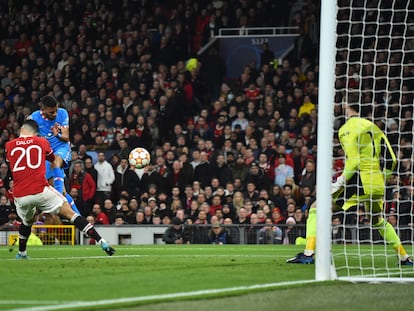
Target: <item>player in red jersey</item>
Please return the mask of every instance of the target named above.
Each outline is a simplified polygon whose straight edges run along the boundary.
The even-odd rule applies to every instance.
[[[28,259],[26,248],[27,240],[31,232],[31,227],[34,222],[37,209],[43,212],[53,214],[59,214],[72,222],[78,229],[87,234],[97,241],[110,257],[115,251],[97,232],[93,226],[83,217],[75,213],[71,208],[65,197],[51,186],[50,186],[45,177],[46,165],[46,159],[54,164],[55,157],[47,140],[37,136],[39,128],[36,122],[32,120],[25,120],[20,131],[20,137],[6,143],[6,160],[9,162],[14,182],[14,187],[13,191],[17,213],[22,220],[22,223],[19,229],[19,251],[15,259]]]

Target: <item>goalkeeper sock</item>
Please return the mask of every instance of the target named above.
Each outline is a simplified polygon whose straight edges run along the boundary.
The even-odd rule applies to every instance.
[[[70,205],[73,211],[77,214],[81,214],[77,208],[77,207],[72,197],[67,193],[66,193],[65,197]]]
[[[374,224],[374,227],[378,230],[380,234],[384,239],[387,243],[391,244],[394,249],[397,253],[401,260],[404,260],[408,258],[408,257],[407,253],[402,245],[401,241],[392,225],[390,223],[386,222],[384,218],[383,218],[376,224]]]
[[[87,221],[84,217],[77,214],[75,214],[71,219],[70,221],[80,230],[84,233],[91,237],[98,242],[100,242],[102,238],[101,237],[95,229],[93,225]]]
[[[308,217],[306,225],[306,244],[305,248],[304,253],[307,256],[311,256],[314,254],[316,245],[316,208],[310,208],[309,210]]]
[[[54,181],[53,179],[54,184],[54,188],[62,194],[63,194],[64,188],[64,182],[65,174],[63,169],[61,168],[55,167],[57,168],[53,168],[53,173]]]

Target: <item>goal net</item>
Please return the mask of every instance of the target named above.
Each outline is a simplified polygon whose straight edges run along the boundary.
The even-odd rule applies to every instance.
[[[383,186],[385,190],[382,215],[395,229],[409,255],[414,255],[413,214],[414,192],[413,163],[413,121],[414,61],[414,1],[400,0],[337,0],[337,16],[335,78],[334,130],[333,151],[333,179],[340,174],[345,161],[344,153],[338,139],[338,131],[345,121],[341,102],[351,94],[357,94],[361,115],[371,121],[385,133],[397,158],[396,166]],[[385,242],[383,236],[371,224],[371,219],[379,215],[371,210],[375,200],[371,198],[367,201],[357,200],[356,205],[345,212],[341,210],[332,212],[332,257],[337,277],[341,279],[370,281],[414,281],[414,270],[412,266],[402,266],[396,252],[391,244]],[[360,176],[350,181],[342,195],[343,201],[352,194],[349,189],[358,195],[363,193]],[[382,143],[380,157],[384,166],[391,164],[391,156],[386,151],[385,143]],[[387,229],[382,225],[380,229]]]

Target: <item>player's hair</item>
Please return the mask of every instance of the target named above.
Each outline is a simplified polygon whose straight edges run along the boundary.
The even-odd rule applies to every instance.
[[[50,95],[45,95],[45,96],[41,98],[41,103],[43,106],[52,108],[57,106],[58,104],[58,102],[55,97],[54,97]]]
[[[37,122],[31,119],[27,119],[29,120],[25,120],[22,125],[22,128],[28,129],[30,131],[38,135],[39,129]]]
[[[349,91],[345,93],[343,99],[350,108],[355,111],[359,113],[360,111],[360,93],[358,92]]]

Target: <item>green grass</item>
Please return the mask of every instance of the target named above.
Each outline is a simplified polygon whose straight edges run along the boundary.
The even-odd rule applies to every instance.
[[[98,310],[130,307],[124,310],[172,310],[208,310],[205,306],[219,310],[275,310],[274,303],[282,300],[283,310],[295,310],[306,302],[308,310],[331,310],[333,303],[336,310],[353,310],[357,309],[372,310],[372,303],[367,303],[363,309],[364,301],[375,300],[375,304],[385,306],[392,303],[393,310],[410,310],[414,301],[411,285],[401,284],[370,285],[366,284],[354,284],[339,281],[318,283],[314,282],[314,265],[286,265],[284,261],[302,249],[294,246],[227,245],[223,246],[205,245],[183,245],[179,246],[153,245],[149,246],[118,246],[115,256],[107,257],[98,247],[74,246],[48,246],[28,248],[32,260],[18,261],[13,259],[16,252],[10,253],[7,247],[0,247],[0,279],[2,283],[0,293],[0,310],[20,309],[31,310],[54,310],[60,308],[75,310]],[[379,256],[374,265],[383,265],[387,260],[387,256]],[[413,268],[407,268],[407,276],[413,276]],[[337,299],[342,299],[340,305]]]

